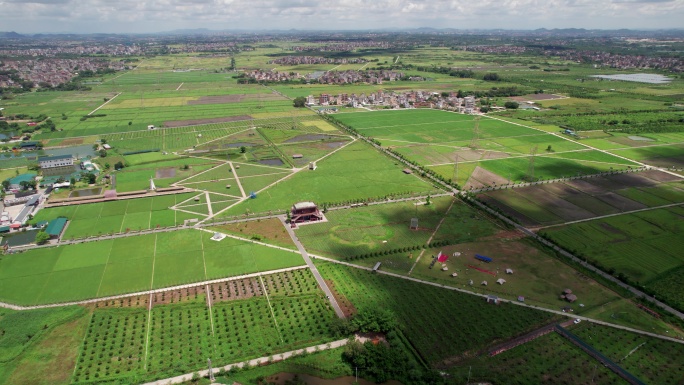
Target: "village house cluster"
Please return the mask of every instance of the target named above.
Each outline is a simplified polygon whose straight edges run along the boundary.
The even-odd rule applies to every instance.
[[[365,59],[361,58],[329,58],[314,56],[286,56],[284,57],[269,61],[269,64],[294,65],[307,64],[359,64],[369,62]]]
[[[447,110],[462,113],[470,114],[478,112],[476,105],[476,99],[472,96],[467,96],[463,98],[459,98],[456,93],[451,92],[447,95],[442,93],[426,91],[410,91],[404,92],[384,91],[380,90],[369,94],[362,93],[359,95],[355,94],[341,93],[337,95],[324,94],[320,94],[317,98],[312,95],[307,96],[306,104],[310,106],[344,106],[374,108],[390,108],[394,109],[405,108],[431,108]]]
[[[680,58],[672,57],[653,57],[638,55],[623,55],[597,51],[555,50],[547,50],[543,53],[548,56],[556,56],[568,60],[584,63],[595,63],[604,66],[621,69],[656,69],[669,70],[675,72],[680,72],[684,71],[684,62]]]
[[[292,46],[290,50],[297,51],[309,51],[332,52],[341,52],[352,51],[361,48],[378,48],[383,49],[394,48],[395,45],[391,43],[383,41],[365,41],[363,42],[333,42],[320,46]]]
[[[345,71],[328,71],[322,74],[313,73],[306,76],[308,80],[324,84],[342,84],[359,83],[380,84],[384,81],[395,81],[403,79],[405,73],[388,70],[366,70],[362,71],[354,70],[349,70]]]
[[[59,55],[96,55],[125,56],[138,55],[143,53],[142,47],[136,44],[128,45],[121,44],[105,45],[72,45],[67,43],[57,44],[52,42],[43,44],[39,48],[28,47],[19,49],[8,49],[2,51],[3,56],[8,57],[26,58],[29,57],[55,57]],[[45,45],[49,46],[46,49]]]
[[[357,70],[316,72],[304,76],[294,72],[282,72],[274,70],[253,70],[245,72],[245,76],[260,82],[286,82],[300,79],[304,79],[308,82],[312,82],[324,84],[349,84],[358,83],[381,84],[385,81],[395,81],[404,79],[405,73],[388,70],[365,70],[361,71]],[[423,80],[423,78],[416,77],[411,79],[407,78],[405,80]]]
[[[59,59],[49,58],[38,60],[20,60],[4,61],[2,69],[9,70],[16,70],[18,76],[25,80],[31,81],[40,86],[44,86],[48,85],[52,87],[68,82],[73,78],[78,75],[78,72],[87,70],[96,71],[102,69],[124,70],[126,64],[122,61],[108,61],[97,58],[85,57],[73,59]],[[0,75],[0,87],[17,87],[18,85],[5,75]]]

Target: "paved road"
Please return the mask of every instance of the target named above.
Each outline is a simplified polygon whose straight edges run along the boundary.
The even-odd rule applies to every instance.
[[[516,301],[505,299],[499,297],[499,300],[514,305],[533,309],[576,319],[581,319],[598,324],[628,331],[647,336],[684,344],[684,340],[678,339],[644,331],[610,323],[579,315],[574,314],[570,315],[559,310],[555,310],[536,306]],[[488,295],[429,281],[419,279],[399,274],[389,272],[377,269],[376,273],[382,274],[402,279],[446,289],[486,298]],[[372,271],[372,268],[367,267],[320,256],[315,255],[311,255],[313,258],[344,265],[362,270]]]
[[[324,292],[329,300],[336,314],[340,318],[345,318],[344,314],[331,291],[322,277],[303,246],[295,234],[292,228],[286,223],[284,217],[280,217],[281,222],[296,245],[302,256],[306,262],[321,288]]]
[[[216,376],[221,369],[228,371],[235,367],[240,368],[247,366],[257,366],[264,363],[281,361],[302,354],[303,352],[312,353],[325,350],[338,348],[346,345],[350,341],[347,339],[343,339],[324,344],[308,347],[306,348],[258,358],[249,361],[230,364],[222,367],[213,368],[212,371]],[[163,379],[156,381],[143,384],[144,385],[158,385],[179,384],[190,381],[194,373],[188,373],[183,375],[170,378]],[[202,377],[209,377],[209,369],[196,372]],[[364,343],[368,341],[368,338],[356,336],[356,340]]]

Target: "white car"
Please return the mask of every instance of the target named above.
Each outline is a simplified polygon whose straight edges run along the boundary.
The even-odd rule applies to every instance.
[[[572,322],[574,322],[574,324],[579,324],[581,321],[581,319],[576,319]]]

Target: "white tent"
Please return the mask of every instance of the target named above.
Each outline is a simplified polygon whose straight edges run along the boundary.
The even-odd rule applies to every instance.
[[[496,281],[496,282],[501,285],[502,285],[507,281],[501,278]]]

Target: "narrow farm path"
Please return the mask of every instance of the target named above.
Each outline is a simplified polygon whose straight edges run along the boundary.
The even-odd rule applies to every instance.
[[[277,354],[270,356],[266,356],[247,361],[230,364],[222,367],[212,368],[212,372],[216,375],[221,369],[228,371],[234,368],[241,368],[247,366],[254,367],[262,364],[271,362],[273,363],[282,361],[300,355],[305,352],[310,353],[343,347],[349,342],[349,339],[343,339],[323,344],[312,346],[302,349],[295,350]],[[183,375],[159,380],[142,384],[145,385],[159,385],[178,384],[190,382],[194,373],[188,373]],[[209,369],[196,372],[202,377],[209,377]],[[355,339],[363,343],[369,340],[365,337],[356,336]]]
[[[281,216],[280,219],[282,223],[304,259],[319,285],[326,295],[337,316],[340,318],[345,318],[344,314],[328,286],[301,243],[291,227],[285,222],[285,217]]]
[[[451,203],[433,232],[429,238],[426,242],[426,244],[430,244],[433,238],[441,226],[444,221],[451,210],[455,201],[455,199],[453,199]],[[427,249],[422,249],[421,253],[419,254],[410,270],[409,269],[408,275],[410,275],[426,250]]]
[[[231,170],[235,178],[237,184],[239,188],[243,198],[245,198],[247,197],[240,180],[236,172],[236,170],[232,162],[228,162],[231,168]]]
[[[91,115],[109,103],[113,100],[122,93],[120,92],[116,95],[114,96],[110,99],[106,101],[101,105],[94,110],[87,114],[88,116]]]

